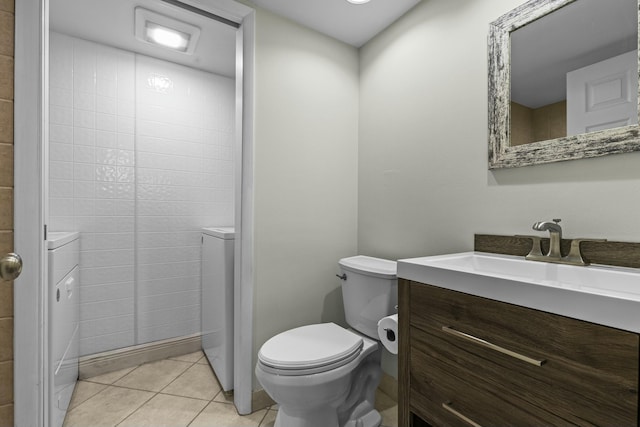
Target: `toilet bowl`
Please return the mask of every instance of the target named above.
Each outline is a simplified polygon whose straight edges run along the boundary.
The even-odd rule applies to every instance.
[[[381,415],[374,409],[375,393],[381,377],[381,357],[382,347],[378,341],[377,330],[377,320],[392,313],[397,301],[396,262],[363,256],[340,259],[343,298],[347,323],[354,329],[347,329],[332,323],[314,324],[300,327],[283,332],[265,342],[259,352],[255,372],[257,378],[266,391],[279,406],[275,427],[378,427],[381,422]]]

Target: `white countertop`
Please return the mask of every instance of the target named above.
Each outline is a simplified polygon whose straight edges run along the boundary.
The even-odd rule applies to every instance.
[[[469,294],[535,309],[625,330],[640,333],[640,269],[594,265],[584,267],[528,261],[521,257],[474,252],[398,260],[398,277]]]

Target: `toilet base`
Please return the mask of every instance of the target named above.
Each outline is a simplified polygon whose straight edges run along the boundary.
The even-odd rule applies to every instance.
[[[281,407],[278,411],[275,422],[274,427],[339,427],[338,422],[337,412],[329,413],[325,410],[319,411],[315,413],[306,413],[302,416],[293,414],[289,414]]]
[[[306,413],[303,417],[287,414],[283,408],[279,408],[274,427],[380,427],[382,418],[379,412],[371,407],[369,411],[362,414],[356,419],[351,419],[341,426],[338,420],[337,411],[330,413],[324,410],[314,414],[310,413]]]
[[[356,419],[352,419],[347,421],[344,425],[339,427],[379,427],[382,421],[382,417],[378,411],[370,407],[370,410],[362,414]]]

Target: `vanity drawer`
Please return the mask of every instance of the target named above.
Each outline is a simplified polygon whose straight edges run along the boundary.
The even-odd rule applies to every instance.
[[[468,427],[474,423],[480,426],[568,426],[573,424],[547,411],[542,410],[528,403],[525,396],[521,396],[508,389],[469,374],[464,367],[459,366],[460,360],[446,358],[425,348],[426,343],[433,343],[433,337],[413,329],[411,338],[413,345],[411,353],[410,396],[410,409],[430,424],[437,427],[452,426]]]
[[[485,392],[518,407],[531,406],[526,412],[541,417],[557,417],[565,422],[546,420],[547,425],[638,425],[638,360],[639,340],[636,334],[509,304],[418,283],[410,283],[410,372],[427,369],[461,387],[490,388]],[[536,425],[535,421],[515,421],[523,425]],[[411,383],[412,391],[415,384],[412,377]]]

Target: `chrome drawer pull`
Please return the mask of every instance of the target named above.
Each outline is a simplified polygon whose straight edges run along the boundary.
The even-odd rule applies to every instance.
[[[470,425],[474,427],[482,427],[481,425],[475,422],[462,414],[451,407],[450,404],[446,403],[442,403],[442,407],[449,412],[458,418],[466,422]]]
[[[456,330],[446,326],[442,326],[442,331],[449,334],[466,340],[510,356],[533,365],[538,366],[542,366],[547,360],[540,360],[534,359],[496,345],[487,341],[462,332]]]

